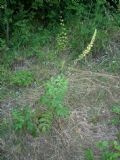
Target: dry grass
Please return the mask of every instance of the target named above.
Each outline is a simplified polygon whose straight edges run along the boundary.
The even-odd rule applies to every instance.
[[[117,138],[118,129],[114,125],[110,124],[111,116],[111,112],[110,112],[112,105],[117,103],[120,104],[120,77],[111,74],[101,73],[97,73],[89,71],[78,70],[74,68],[70,68],[66,71],[66,75],[69,81],[69,87],[68,94],[65,100],[66,105],[70,107],[71,113],[69,119],[66,121],[58,121],[59,126],[55,123],[49,133],[45,135],[42,134],[38,137],[34,138],[29,135],[17,135],[9,128],[6,135],[4,135],[3,141],[1,138],[0,146],[1,152],[3,157],[2,160],[64,160],[84,160],[84,153],[87,148],[93,148],[96,156],[95,160],[99,160],[99,153],[95,146],[96,142],[103,140],[116,140]],[[37,101],[43,92],[43,87],[37,86],[38,87],[26,89],[18,98],[11,98],[1,104],[2,111],[4,116],[10,117],[10,109],[16,105],[24,105],[29,104],[34,108]],[[38,78],[41,74],[41,71],[39,71]]]

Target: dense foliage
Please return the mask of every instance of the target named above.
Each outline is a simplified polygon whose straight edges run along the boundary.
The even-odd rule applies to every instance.
[[[20,26],[24,28],[23,20],[27,19],[31,20],[33,19],[38,20],[41,24],[45,26],[49,24],[54,22],[54,23],[59,21],[59,16],[62,15],[66,20],[69,19],[70,15],[76,14],[76,15],[81,13],[84,9],[88,9],[88,13],[86,11],[86,14],[88,14],[93,13],[96,9],[101,8],[101,10],[105,8],[103,7],[106,7],[106,9],[110,9],[110,6],[116,10],[117,12],[118,8],[118,4],[119,2],[115,0],[90,0],[91,1],[83,0],[31,0],[27,1],[19,0],[1,0],[0,3],[0,29],[1,31],[0,36],[4,38],[6,37],[6,41],[8,45],[9,44],[9,40],[11,37],[12,32],[15,30],[16,25],[20,27]],[[4,41],[3,39],[0,39],[1,44],[3,47]],[[111,9],[111,12],[113,12],[113,9]]]

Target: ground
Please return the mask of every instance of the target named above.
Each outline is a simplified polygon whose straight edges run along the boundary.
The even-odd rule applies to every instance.
[[[120,75],[101,70],[102,71],[91,70],[91,64],[90,69],[86,68],[82,68],[78,65],[66,65],[64,71],[65,76],[68,79],[69,85],[67,94],[65,98],[65,103],[70,109],[70,115],[68,119],[64,120],[58,120],[58,124],[54,123],[51,130],[46,134],[41,134],[37,137],[33,137],[28,134],[15,134],[15,132],[11,132],[11,128],[10,127],[4,132],[0,141],[0,147],[2,155],[2,160],[84,160],[86,150],[91,149],[93,150],[95,160],[99,160],[101,156],[101,152],[99,150],[95,145],[100,141],[120,141],[120,137],[118,136],[120,133],[120,127],[118,124],[117,126],[111,123],[114,115],[111,111],[114,105],[120,105]],[[60,71],[55,65],[50,63],[46,64],[37,63],[32,59],[26,59],[23,64],[18,63],[14,64],[14,70],[18,70],[25,69],[33,71],[35,76],[38,81],[34,81],[34,82],[30,87],[24,88],[4,88],[5,95],[1,100],[0,108],[2,117],[10,117],[11,109],[18,105],[19,106],[24,106],[29,104],[33,109],[40,104],[37,103],[44,91],[44,87],[43,82],[50,79],[50,77],[56,75],[60,73]]]

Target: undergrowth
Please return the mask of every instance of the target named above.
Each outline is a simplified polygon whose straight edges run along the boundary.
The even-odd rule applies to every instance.
[[[60,128],[60,123],[69,117],[70,109],[65,105],[64,101],[66,97],[68,89],[68,79],[63,75],[54,76],[46,82],[48,78],[48,72],[54,72],[50,69],[58,70],[55,72],[60,73],[64,71],[67,72],[65,67],[71,66],[76,59],[80,62],[77,67],[80,68],[84,67],[92,71],[99,72],[111,72],[111,78],[113,73],[119,75],[120,71],[119,40],[120,13],[106,6],[106,2],[101,0],[96,1],[96,3],[84,1],[79,2],[66,0],[67,1],[57,1],[55,2],[51,1],[47,2],[48,6],[44,1],[39,1],[21,2],[17,4],[17,0],[7,1],[2,0],[0,3],[1,14],[0,15],[0,30],[1,28],[0,37],[0,93],[1,104],[6,102],[1,110],[4,110],[4,107],[8,109],[9,105],[13,105],[13,109],[10,108],[10,116],[3,120],[0,127],[4,129],[3,138],[7,132],[6,128],[9,127],[11,132],[15,132],[15,135],[26,135],[39,136],[50,132],[57,123]],[[20,88],[25,89],[31,89],[34,82],[41,81],[38,79],[42,79],[42,85],[44,82],[44,91],[39,98],[37,105],[35,104],[16,107],[16,103],[18,97],[9,103],[7,103],[12,96],[10,91],[14,88],[19,90]],[[103,141],[94,146],[99,150],[101,160],[118,160],[120,157],[120,144],[116,141],[111,142]],[[20,70],[13,71],[15,68],[15,63],[18,64],[23,61],[29,62],[30,69],[37,63],[42,66],[43,72],[45,67],[50,67],[46,72],[46,77],[36,72],[38,76],[37,80],[35,77],[35,73],[24,69]],[[118,128],[119,130],[120,118],[120,109],[119,105],[114,105],[111,111],[112,117],[110,124]],[[85,153],[86,160],[94,160],[96,155],[94,150],[89,148]],[[82,92],[84,81],[74,94],[79,92],[84,94],[84,89]],[[65,134],[69,145],[72,136],[66,131]],[[91,92],[91,88],[86,84],[85,96]],[[84,78],[89,80],[91,86],[98,80],[93,79],[93,83],[88,76]],[[75,80],[74,73],[70,73],[72,78],[71,81]],[[95,116],[94,125],[97,125],[97,120]],[[120,141],[120,131],[117,136]],[[85,75],[81,74],[83,79]],[[83,132],[81,128],[80,135]],[[108,91],[111,96],[112,92]],[[99,99],[100,94],[96,97]],[[109,45],[109,49],[105,48]],[[102,96],[104,98],[105,91]],[[104,101],[102,97],[100,101]],[[117,87],[120,85],[117,82]],[[64,141],[63,144],[59,148],[63,147]],[[83,106],[87,104],[80,104]],[[109,90],[105,85],[104,87]],[[68,64],[66,62],[70,60]],[[54,75],[57,73],[51,73]],[[65,137],[60,135],[62,138]],[[92,38],[90,43],[91,36]]]
[[[34,80],[33,74],[29,71],[21,70],[19,71],[17,71],[11,75],[10,80],[10,84],[13,85],[20,87],[26,87],[31,85]]]
[[[40,99],[40,105],[42,104],[44,107],[43,111],[39,106],[39,108],[33,109],[29,106],[23,106],[21,109],[17,107],[11,111],[12,126],[11,126],[15,131],[17,133],[27,133],[27,132],[33,135],[33,136],[38,135],[39,135],[40,132],[45,133],[49,131],[51,129],[54,122],[54,121],[58,121],[59,118],[67,118],[69,114],[69,110],[67,106],[66,108],[64,105],[64,99],[66,94],[68,82],[64,76],[62,75],[60,75],[56,77],[52,77],[45,85],[45,93]],[[17,82],[19,86],[21,84],[25,86],[24,79],[22,79],[23,81],[17,79]],[[26,80],[27,84],[28,86],[28,82]],[[8,119],[5,120],[9,121]],[[16,78],[15,81],[16,83]]]
[[[99,150],[100,154],[100,159],[103,160],[118,160],[120,157],[120,144],[116,141],[109,142],[107,141],[100,141],[102,142],[98,142],[96,145],[96,146]],[[86,158],[84,159],[89,160],[95,160],[95,155],[93,150],[91,149],[89,149],[85,151],[85,156]]]

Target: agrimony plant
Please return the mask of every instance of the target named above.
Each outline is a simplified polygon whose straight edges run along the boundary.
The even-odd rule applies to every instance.
[[[86,58],[86,57],[90,52],[94,44],[96,37],[97,33],[97,29],[95,29],[94,33],[90,42],[87,47],[83,52],[83,53],[79,55],[78,59],[75,60],[75,64],[79,61],[85,58]]]
[[[63,75],[60,75],[55,78],[56,77],[52,77],[51,80],[46,83],[45,88],[45,93],[41,98],[41,100],[42,104],[43,104],[51,111],[56,115],[59,116],[63,116],[63,117],[67,115],[67,113],[68,109],[64,106],[64,100],[66,93],[68,85],[68,82]]]
[[[60,26],[61,30],[59,34],[57,36],[57,46],[58,50],[63,51],[66,47],[68,42],[67,31],[65,26],[64,19],[63,20],[62,16],[60,16]]]
[[[35,131],[35,125],[33,121],[33,116],[34,114],[31,108],[27,106],[26,106],[22,109],[13,109],[12,111],[12,115],[13,127],[15,131],[26,130],[31,133],[34,133]]]
[[[67,90],[68,86],[68,82],[64,76],[63,75],[59,75],[56,77],[52,77],[51,80],[46,83],[45,87],[45,91],[44,95],[40,98],[40,101],[45,107],[46,105],[47,111],[44,116],[44,114],[43,113],[43,118],[40,119],[40,128],[41,126],[43,131],[44,129],[44,131],[48,129],[51,125],[53,120],[54,120],[54,118],[56,119],[60,117],[67,117],[69,113],[69,109],[65,106],[64,105],[64,100]]]

